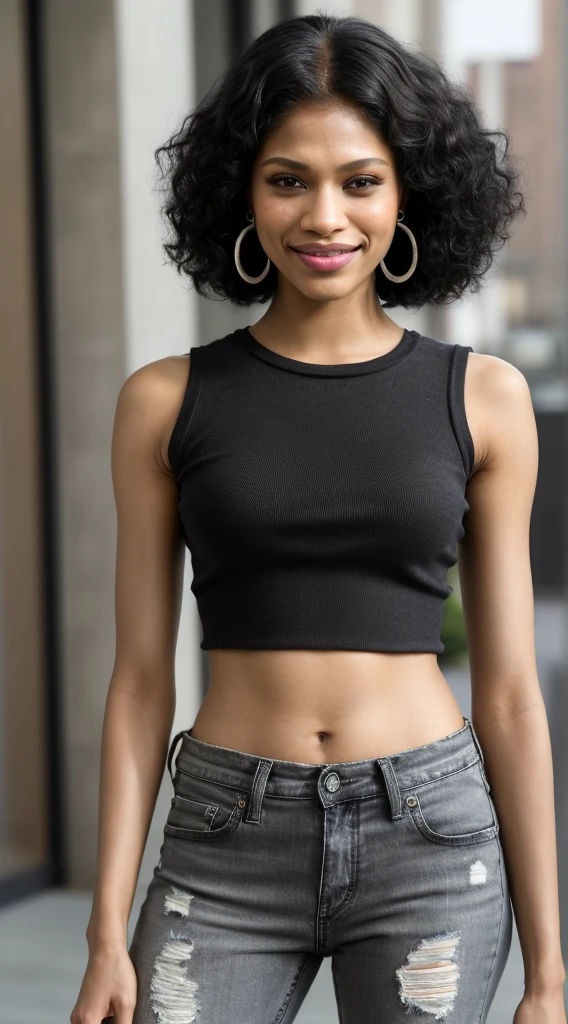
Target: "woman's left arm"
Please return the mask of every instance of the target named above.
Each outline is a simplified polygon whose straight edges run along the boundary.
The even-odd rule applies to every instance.
[[[470,478],[466,494],[470,507],[464,518],[465,535],[458,549],[460,584],[468,644],[472,692],[472,721],[480,741],[499,822],[508,880],[525,969],[525,997],[515,1017],[516,1024],[558,1024],[565,1021],[563,987],[566,975],[561,952],[552,754],[548,723],[537,671],[534,636],[534,602],[529,547],[529,529],[538,468],[538,437],[529,386],[523,374],[511,364],[495,356],[471,353],[466,372],[465,399],[479,466]]]

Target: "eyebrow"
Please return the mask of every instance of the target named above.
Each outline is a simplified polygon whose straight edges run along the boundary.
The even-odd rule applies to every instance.
[[[370,157],[365,157],[343,164],[336,168],[339,171],[353,170],[369,164],[380,164],[389,166],[388,162],[382,158]],[[310,170],[309,165],[301,162],[284,157],[272,157],[262,162],[261,166],[273,163],[283,164],[292,168],[300,170]]]

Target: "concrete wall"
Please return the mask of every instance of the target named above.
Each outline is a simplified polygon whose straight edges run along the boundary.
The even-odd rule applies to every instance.
[[[52,232],[54,334],[60,529],[59,538],[62,614],[63,695],[66,786],[67,853],[72,886],[89,886],[95,868],[100,734],[104,702],[114,659],[113,584],[116,527],[110,470],[110,445],[115,404],[126,368],[117,94],[115,37],[112,0],[78,6],[71,0],[55,0],[45,7],[46,95],[50,216]]]
[[[110,467],[111,435],[118,392],[126,376],[138,366],[167,354],[187,352],[196,339],[194,305],[172,268],[162,266],[161,231],[153,185],[153,149],[164,140],[192,97],[192,39],[187,6],[182,0],[171,0],[166,4],[107,0],[77,5],[71,0],[55,0],[45,7],[47,137],[49,141],[49,199],[52,230],[55,360],[59,483],[64,717],[67,839],[71,886],[90,887],[95,871],[100,745],[104,706],[114,659],[114,581],[116,546],[116,519]],[[197,664],[195,623],[190,604],[182,610],[178,656],[178,711],[174,728],[191,720],[200,690]]]
[[[195,45],[192,6],[183,0],[169,0],[165,5],[152,0],[115,0],[117,43],[120,177],[120,201],[122,225],[122,268],[124,285],[126,362],[128,371],[165,355],[186,353],[200,342],[196,297],[187,278],[181,279],[173,266],[165,262],[161,244],[166,229],[159,212],[158,175],[153,151],[177,129],[196,101],[194,61]],[[202,663],[197,605],[190,589],[192,574],[190,556],[186,550],[184,589],[176,654],[176,709],[171,735],[183,728],[191,728],[202,698]],[[171,795],[171,778],[165,769],[141,869],[139,886],[146,886],[157,860]]]

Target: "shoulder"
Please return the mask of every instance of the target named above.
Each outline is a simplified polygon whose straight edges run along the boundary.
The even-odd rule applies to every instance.
[[[532,400],[529,385],[524,375],[517,367],[498,356],[482,353],[470,352],[466,377],[476,398],[491,414],[504,421],[511,417],[533,414]]]
[[[490,354],[474,352],[469,352],[468,365],[472,367],[469,372],[477,387],[489,401],[518,401],[524,397],[530,397],[530,392],[527,380],[521,371],[517,367],[500,357]]]
[[[119,393],[116,414],[116,424],[126,432],[138,437],[151,448],[162,468],[171,471],[167,457],[168,442],[180,410],[189,379],[191,358],[189,354],[167,356],[143,365],[131,373],[123,383]]]
[[[148,402],[152,404],[168,393],[186,382],[190,363],[190,356],[187,354],[166,356],[141,366],[130,374],[123,383],[120,395],[124,401],[135,403],[140,402]]]
[[[536,428],[533,404],[529,385],[523,373],[516,367],[502,358],[491,354],[470,352],[467,365],[465,387],[465,400],[471,412],[471,418],[478,426],[478,435],[481,440],[482,464],[487,465],[499,457],[512,457],[515,452],[524,451],[526,455],[534,448],[536,441]]]

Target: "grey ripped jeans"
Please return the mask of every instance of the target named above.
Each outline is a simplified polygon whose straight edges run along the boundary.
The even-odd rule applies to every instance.
[[[163,845],[128,949],[139,981],[133,1024],[291,1024],[325,956],[329,955],[340,1024],[392,1024],[414,1020],[483,1024],[508,957],[512,934],[512,912],[497,818],[484,768],[480,744],[469,719],[461,729],[434,742],[375,759],[320,765],[271,759],[203,742],[184,730],[173,738],[168,757],[170,775],[173,751],[181,737]]]

